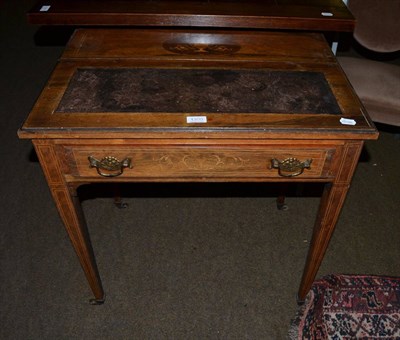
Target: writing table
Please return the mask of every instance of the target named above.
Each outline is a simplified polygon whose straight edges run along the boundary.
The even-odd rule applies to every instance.
[[[47,84],[19,133],[19,137],[32,140],[55,202],[94,295],[93,303],[103,303],[104,293],[76,190],[82,184],[100,182],[321,182],[325,185],[298,294],[300,302],[304,299],[315,277],[327,247],[346,196],[364,140],[377,138],[378,134],[323,37],[316,33],[284,33],[280,32],[161,29],[78,29],[74,34]]]

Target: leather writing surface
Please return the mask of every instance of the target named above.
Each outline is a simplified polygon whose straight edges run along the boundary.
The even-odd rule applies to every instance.
[[[290,71],[206,69],[93,68],[79,68],[74,74],[56,112],[68,113],[81,112],[123,112],[208,113],[286,113],[341,114],[340,108],[322,72]]]

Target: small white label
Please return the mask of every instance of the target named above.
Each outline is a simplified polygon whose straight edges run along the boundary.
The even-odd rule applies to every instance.
[[[186,122],[189,123],[207,123],[207,117],[205,116],[189,116],[187,117],[186,118]]]
[[[321,12],[321,15],[325,17],[332,17],[333,15],[333,13],[329,12]]]
[[[338,46],[338,42],[332,42],[332,44],[331,49],[334,55],[336,55]]]
[[[341,124],[346,125],[356,125],[356,121],[354,119],[342,118],[341,117],[340,122]]]
[[[40,8],[40,12],[47,12],[50,8],[52,6],[48,5],[44,5]]]

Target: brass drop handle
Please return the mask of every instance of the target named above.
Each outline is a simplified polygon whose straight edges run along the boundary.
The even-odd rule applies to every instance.
[[[123,172],[125,168],[132,168],[131,160],[130,158],[126,158],[120,161],[116,158],[111,156],[107,156],[101,159],[100,161],[92,156],[88,156],[89,164],[89,168],[95,168],[100,176],[107,177],[115,177],[120,176]]]
[[[276,169],[278,169],[278,172],[280,176],[285,177],[294,177],[302,174],[305,168],[306,169],[310,169],[311,167],[312,159],[308,159],[302,162],[296,158],[292,157],[291,157],[281,161],[279,161],[279,160],[275,158],[271,159],[271,168]]]

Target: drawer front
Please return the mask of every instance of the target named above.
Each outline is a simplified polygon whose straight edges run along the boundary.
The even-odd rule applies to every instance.
[[[331,160],[335,151],[335,147],[323,148],[318,147],[298,148],[292,146],[232,146],[206,145],[161,145],[119,145],[111,146],[107,145],[69,146],[63,145],[63,150],[66,169],[65,173],[76,177],[88,178],[99,177],[108,178],[108,177],[161,179],[166,178],[186,179],[203,177],[212,178],[277,178],[286,177],[323,178],[332,177]]]

